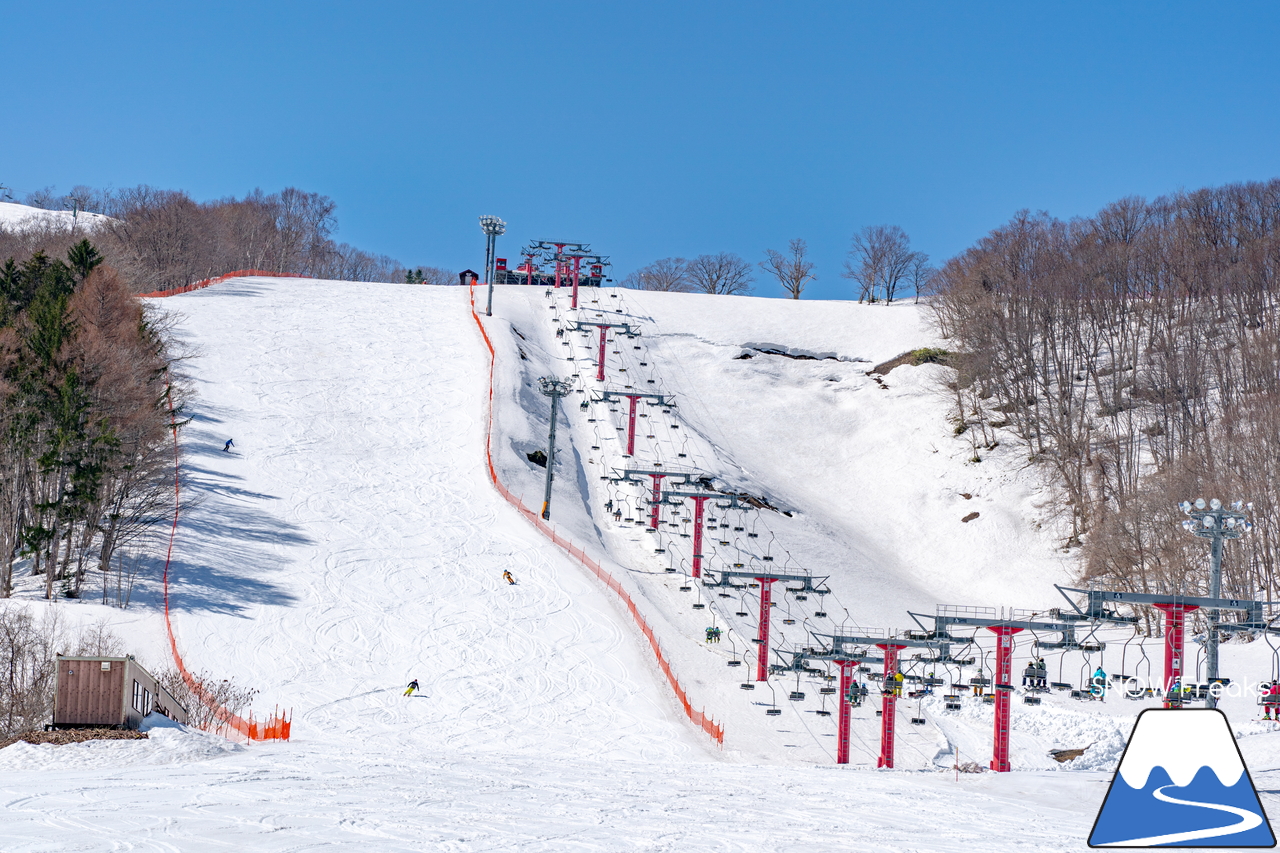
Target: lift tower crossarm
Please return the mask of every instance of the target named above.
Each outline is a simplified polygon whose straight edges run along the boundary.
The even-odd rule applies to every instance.
[[[556,252],[551,258],[557,263],[557,270],[569,270],[569,262],[572,262],[572,287],[571,308],[577,310],[579,290],[581,263],[585,261],[601,267],[612,266],[608,256],[602,256],[590,253],[589,248],[584,245],[578,248],[567,252],[562,250]]]
[[[1035,619],[1036,613],[1020,616],[1027,611],[1012,611],[1007,618],[1002,614],[996,614],[994,608],[964,608],[940,605],[936,614],[932,617],[911,613],[912,618],[922,627],[921,618],[932,618],[935,626],[934,636],[951,638],[950,627],[955,626],[985,628],[997,635],[996,665],[994,674],[995,698],[993,757],[989,767],[996,772],[1008,772],[1011,768],[1009,742],[1011,723],[1010,698],[1012,674],[1012,636],[1024,630],[1058,632],[1062,639],[1055,643],[1037,642],[1041,647],[1067,649],[1081,648],[1075,637],[1075,630],[1079,620],[1047,621]]]
[[[661,500],[665,503],[678,504],[683,500],[693,500],[695,508],[692,563],[692,577],[696,579],[701,577],[703,554],[702,555],[704,510],[707,500],[716,501],[726,499],[717,493],[704,491],[679,491],[667,490],[662,492]],[[715,503],[719,509],[730,509],[739,507],[736,497],[729,496],[729,503]]]
[[[1248,618],[1240,625],[1254,626],[1262,630],[1266,621],[1263,615],[1264,602],[1244,599],[1226,599],[1176,595],[1139,593],[1101,590],[1084,590],[1055,586],[1064,596],[1068,593],[1087,595],[1086,611],[1081,611],[1085,618],[1121,622],[1137,621],[1136,617],[1123,617],[1106,610],[1105,603],[1164,605],[1180,605],[1188,609],[1203,608],[1244,611],[1248,612]]]
[[[823,635],[811,632],[814,637],[828,637],[831,641],[831,649],[821,651],[810,648],[798,653],[799,660],[818,660],[835,662],[840,669],[839,706],[837,741],[837,764],[849,764],[850,746],[851,711],[849,696],[853,681],[852,675],[854,666],[861,663],[885,662],[890,653],[880,658],[871,657],[866,651],[851,652],[840,651],[840,647],[846,643],[857,645],[872,645],[871,639],[882,643],[887,638],[852,637],[836,635]],[[887,753],[891,767],[893,749],[891,743],[886,746],[882,739],[882,759]],[[892,738],[893,728],[890,724],[888,734]],[[882,738],[886,729],[882,726]]]
[[[669,399],[671,395],[659,393],[605,390],[592,402],[606,402],[613,399],[629,398],[629,406],[626,455],[629,457],[634,455],[636,413],[637,404],[640,399],[651,399],[656,401],[656,405],[662,405],[670,407],[676,405]]]
[[[763,570],[739,571],[716,571],[720,578],[714,582],[702,581],[705,587],[723,587],[742,589],[741,585],[736,585],[731,582],[731,578],[736,577],[754,579],[760,583],[760,610],[758,635],[753,641],[759,645],[756,680],[762,682],[768,680],[769,631],[771,600],[771,584],[780,580],[785,582],[796,581],[801,583],[802,587],[798,591],[810,591],[821,595],[826,593],[813,588],[813,576],[771,572]]]
[[[936,629],[931,634],[939,640],[958,641],[946,628],[954,625],[969,627],[1006,627],[1019,631],[1023,630],[1057,632],[1063,635],[1062,641],[1055,643],[1039,642],[1040,647],[1051,648],[1074,649],[1077,645],[1074,640],[1074,633],[1078,620],[1048,622],[1044,621],[945,615],[929,616],[908,611],[909,615],[923,627],[919,620],[922,618],[935,620]]]
[[[1101,590],[1080,590],[1054,585],[1083,618],[1115,622],[1136,622],[1138,617],[1123,617],[1106,608],[1107,603],[1144,604],[1153,606],[1165,613],[1165,653],[1164,676],[1165,708],[1182,707],[1182,693],[1180,689],[1184,666],[1184,626],[1185,614],[1203,607],[1221,610],[1241,610],[1247,613],[1246,621],[1217,625],[1218,630],[1264,630],[1266,626],[1263,610],[1265,602],[1251,600],[1225,599]],[[1087,595],[1086,609],[1082,610],[1069,598],[1068,593]]]
[[[625,334],[629,336],[640,335],[639,331],[633,329],[630,323],[612,323],[604,321],[589,321],[577,320],[574,327],[574,331],[588,331],[592,328],[599,328],[599,339],[597,381],[604,382],[606,336],[609,329],[622,329]]]
[[[621,481],[641,482],[633,479],[633,475],[652,477],[652,489],[650,521],[650,529],[657,530],[660,519],[661,495],[661,486],[663,479],[676,477],[681,478],[679,482],[688,483],[691,475],[684,472],[663,470],[641,469],[624,469],[619,477],[614,479]]]

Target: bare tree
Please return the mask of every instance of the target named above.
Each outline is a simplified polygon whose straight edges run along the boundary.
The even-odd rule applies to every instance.
[[[692,288],[689,278],[688,263],[684,258],[670,257],[658,260],[633,272],[623,280],[622,285],[629,288],[655,291],[674,292],[689,292]]]
[[[752,281],[752,265],[734,253],[722,252],[714,255],[701,255],[689,262],[687,267],[689,280],[693,291],[702,293],[728,295],[744,295],[750,293]]]
[[[807,260],[807,244],[803,239],[797,238],[790,241],[788,256],[770,249],[766,249],[766,260],[761,262],[760,266],[772,274],[791,297],[798,300],[807,282],[818,279],[812,272],[814,263]]]
[[[937,270],[929,264],[929,255],[922,252],[914,252],[908,269],[907,278],[914,292],[915,302],[919,303],[921,295],[928,292]]]
[[[899,226],[866,226],[852,238],[852,245],[846,261],[843,276],[853,281],[859,288],[858,301],[876,302],[882,292],[886,304],[892,302],[903,283],[908,277],[915,253],[911,252],[909,236]]]

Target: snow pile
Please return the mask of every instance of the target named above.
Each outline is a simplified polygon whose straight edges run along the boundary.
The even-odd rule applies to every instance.
[[[100,769],[121,767],[184,764],[209,760],[241,752],[244,748],[218,736],[174,724],[147,728],[149,738],[132,740],[93,740],[64,745],[15,743],[0,750],[0,772],[13,771],[27,772],[78,769]]]

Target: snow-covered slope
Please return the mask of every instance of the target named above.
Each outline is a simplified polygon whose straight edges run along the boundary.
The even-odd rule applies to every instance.
[[[955,777],[939,768],[990,758],[991,709],[966,697],[961,711],[944,711],[939,696],[902,702],[897,772],[873,772],[880,726],[870,705],[855,711],[852,767],[834,768],[834,702],[817,691],[826,681],[791,675],[742,691],[754,652],[754,592],[729,599],[682,579],[691,550],[682,513],[666,506],[661,534],[644,531],[642,489],[611,482],[631,462],[699,473],[784,509],[719,512],[708,564],[772,564],[829,578],[831,594],[806,600],[778,591],[773,645],[797,647],[823,631],[906,627],[906,608],[931,613],[935,603],[1031,607],[1057,604],[1051,582],[1068,577],[1029,472],[1002,446],[975,465],[966,441],[952,437],[935,367],[898,367],[879,383],[864,371],[902,351],[933,343],[921,309],[668,294],[588,293],[582,315],[568,310],[567,294],[501,287],[487,328],[496,348],[493,459],[502,479],[532,507],[541,503],[543,473],[525,454],[544,446],[549,409],[534,380],[551,374],[575,381],[562,413],[553,523],[604,562],[643,609],[693,699],[726,725],[723,752],[686,721],[618,600],[523,520],[489,485],[483,459],[488,360],[461,289],[242,278],[161,302],[197,355],[187,366],[197,394],[183,438],[186,491],[199,499],[182,520],[175,550],[173,606],[179,644],[191,668],[262,690],[262,701],[294,708],[293,741],[216,753],[165,732],[158,744],[0,749],[4,850],[139,849],[564,850],[1007,849],[1080,850],[1140,702],[1076,703],[1060,694],[1014,712],[1014,774]],[[648,408],[633,460],[622,459],[618,414],[595,402],[594,342],[565,327],[598,312],[641,331],[610,346],[608,383],[675,395],[674,411]],[[78,622],[108,611],[145,662],[162,663],[166,644],[152,584],[123,613],[80,601],[56,605]],[[1077,681],[1094,666],[1141,674],[1160,653],[1113,632],[1104,657],[1050,656],[1050,679]],[[1280,738],[1244,698],[1227,703],[1255,780],[1280,771]],[[1266,675],[1271,653],[1257,644],[1224,649],[1225,664],[1241,677]],[[1046,750],[1087,746],[1081,772],[1063,772]],[[710,623],[727,629],[720,645],[701,642]],[[423,698],[400,695],[409,678],[423,683]],[[1019,665],[1034,647],[1022,637]]]
[[[10,202],[0,202],[0,227],[9,230],[20,230],[54,226],[62,228],[75,227],[86,230],[91,230],[106,222],[111,221],[109,217],[97,213],[47,210]]]

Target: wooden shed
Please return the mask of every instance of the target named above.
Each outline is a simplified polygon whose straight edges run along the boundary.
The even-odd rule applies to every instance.
[[[188,722],[188,711],[148,672],[133,657],[73,656],[58,655],[55,683],[55,701],[53,728],[109,727],[137,729],[145,716],[154,710],[180,723]]]

